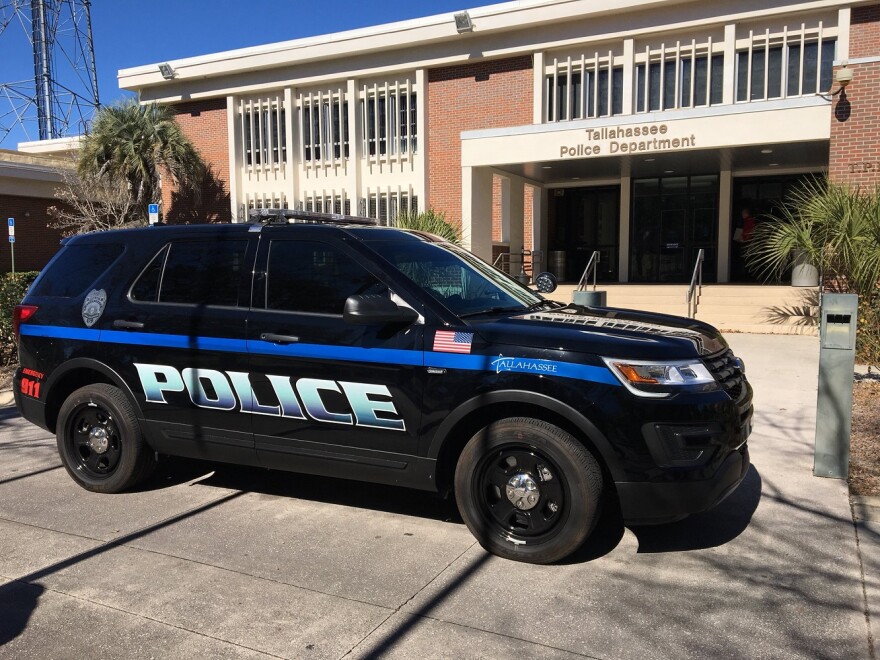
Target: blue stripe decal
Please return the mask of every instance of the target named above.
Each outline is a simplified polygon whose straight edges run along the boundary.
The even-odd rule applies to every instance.
[[[294,344],[282,345],[264,341],[109,330],[24,324],[19,330],[22,335],[29,336],[168,348],[295,357],[395,365],[424,366],[473,371],[484,371],[524,373],[561,377],[618,386],[619,382],[607,368],[568,362],[489,355],[462,354],[395,349],[367,348],[313,344]]]

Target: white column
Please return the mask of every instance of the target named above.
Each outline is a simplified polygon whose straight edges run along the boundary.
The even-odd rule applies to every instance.
[[[619,222],[619,252],[618,254],[619,266],[618,274],[619,282],[628,282],[630,251],[630,243],[631,203],[632,177],[621,177],[620,185]]]
[[[635,107],[633,91],[635,87],[635,61],[634,40],[631,38],[624,40],[623,49],[623,88],[622,111],[622,115],[629,115],[634,114]]]
[[[493,178],[491,170],[485,168],[465,166],[462,170],[462,237],[464,246],[473,253],[487,261],[491,262],[492,254],[492,220]]]
[[[838,14],[838,27],[837,50],[837,60],[845,61],[849,60],[850,31],[851,19],[851,9],[848,7],[839,9]]]
[[[346,194],[350,200],[351,215],[360,215],[359,203],[363,196],[361,188],[362,174],[361,168],[363,160],[362,145],[362,136],[358,118],[359,107],[358,92],[358,83],[356,79],[349,79],[346,83],[346,96],[348,104],[349,144],[349,157],[346,169]],[[368,208],[364,214],[368,215]]]
[[[429,169],[427,160],[428,146],[428,118],[427,114],[428,104],[428,78],[426,68],[416,69],[417,109],[416,123],[417,151],[415,159],[416,172],[422,172],[418,183],[420,190],[415,191],[419,198],[419,205],[421,211],[430,208],[429,191]]]
[[[717,282],[726,283],[730,281],[731,221],[732,217],[732,174],[730,170],[721,170],[719,180],[718,229],[717,260]]]
[[[509,229],[509,250],[512,255],[519,255],[524,245],[524,182],[520,179],[517,178],[513,179],[507,179],[508,183],[507,189],[508,193]]]
[[[533,59],[533,124],[541,124],[543,120],[544,87],[545,69],[545,61],[544,52],[534,52]]]
[[[543,189],[537,186],[532,186],[532,241],[533,249],[541,252],[541,258],[540,263],[536,263],[534,267],[534,274],[547,270],[548,258],[548,235],[547,224],[544,220],[542,199],[545,195]]]
[[[227,98],[227,129],[229,156],[229,186],[230,206],[232,222],[247,222],[247,219],[239,217],[239,204],[238,177],[240,165],[240,156],[239,141],[236,134],[236,127],[235,98],[230,94]]]
[[[722,103],[726,105],[730,105],[734,103],[736,98],[735,93],[737,87],[735,62],[736,58],[736,24],[726,24],[724,31],[724,63],[723,67],[724,73]],[[711,67],[711,57],[709,65]]]
[[[287,204],[289,208],[295,209],[297,205],[298,195],[297,187],[299,167],[298,149],[299,144],[295,129],[299,123],[296,121],[297,111],[294,101],[293,88],[287,87],[284,91],[285,129],[286,133],[285,144],[287,155],[284,165],[284,170],[286,178],[286,192],[288,196]]]
[[[500,219],[501,227],[501,234],[500,241],[509,245],[511,233],[511,210],[510,206],[511,184],[510,179],[499,175],[500,185],[500,193],[501,197],[500,202],[501,215]]]

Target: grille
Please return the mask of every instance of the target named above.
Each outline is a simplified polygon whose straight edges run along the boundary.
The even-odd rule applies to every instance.
[[[743,374],[736,368],[734,355],[731,350],[727,351],[705,359],[704,361],[707,367],[715,378],[721,385],[723,389],[734,401],[738,400],[743,390]]]

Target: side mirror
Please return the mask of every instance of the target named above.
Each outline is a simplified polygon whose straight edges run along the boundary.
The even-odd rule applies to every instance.
[[[558,284],[557,279],[551,272],[542,272],[537,275],[535,279],[535,283],[537,290],[541,293],[551,293],[556,290]]]
[[[345,303],[343,313],[343,318],[345,322],[358,325],[409,324],[413,323],[419,318],[419,314],[414,310],[408,307],[398,305],[386,296],[375,294],[349,296]]]

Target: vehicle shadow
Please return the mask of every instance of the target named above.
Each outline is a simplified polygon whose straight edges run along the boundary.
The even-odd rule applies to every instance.
[[[453,497],[443,498],[434,493],[392,486],[309,475],[170,457],[162,461],[153,477],[138,490],[159,489],[192,481],[206,486],[286,498],[291,498],[399,514],[459,524],[463,524]],[[738,488],[718,506],[680,521],[659,525],[626,525],[621,516],[618,502],[614,494],[607,495],[596,526],[585,544],[561,563],[570,564],[594,561],[612,552],[623,538],[624,528],[628,527],[638,539],[638,553],[662,553],[704,549],[723,545],[739,536],[748,526],[761,498],[763,481],[753,464]]]
[[[663,525],[651,526],[643,525],[630,527],[639,542],[638,553],[658,553],[705,549],[723,545],[739,536],[748,526],[760,502],[762,494],[762,479],[756,468],[751,465],[744,479],[737,489],[721,503],[708,511],[690,516],[680,521]]]
[[[435,493],[378,484],[295,473],[173,457],[162,460],[152,478],[139,486],[137,490],[155,490],[196,480],[199,485],[287,498],[292,498],[393,513],[462,524],[453,498],[444,499]]]

